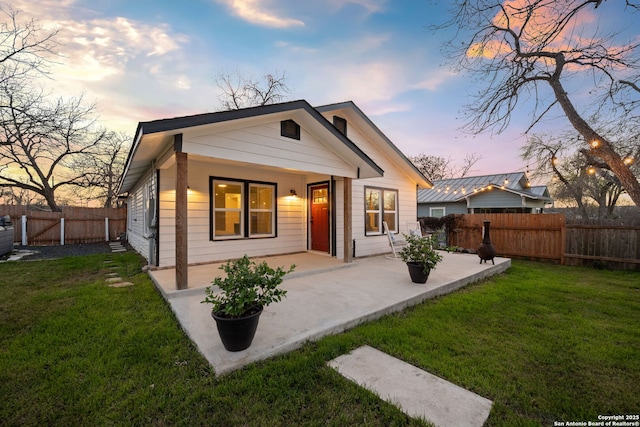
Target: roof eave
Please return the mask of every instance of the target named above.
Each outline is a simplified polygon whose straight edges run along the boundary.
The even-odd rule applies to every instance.
[[[144,136],[166,132],[174,132],[178,133],[187,129],[199,126],[203,126],[235,120],[285,112],[289,111],[304,110],[334,137],[340,141],[348,150],[356,156],[352,161],[359,159],[353,166],[358,168],[358,173],[365,177],[373,177],[384,176],[384,170],[379,166],[351,140],[344,135],[317,110],[304,100],[298,100],[289,102],[241,109],[165,119],[143,122],[138,123],[135,137],[125,165],[125,169],[118,186],[118,195],[128,192],[135,183],[126,184],[134,160],[139,147],[143,142]]]
[[[419,188],[426,189],[433,188],[433,184],[404,154],[368,117],[353,101],[346,101],[338,103],[330,104],[319,106],[314,108],[321,113],[336,110],[349,108],[353,111],[389,146],[410,169],[416,180]]]

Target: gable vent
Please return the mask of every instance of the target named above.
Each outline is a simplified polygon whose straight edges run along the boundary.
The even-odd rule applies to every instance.
[[[290,119],[288,120],[281,121],[281,136],[290,138],[300,140],[300,126],[293,120]]]
[[[343,118],[338,116],[333,116],[333,124],[342,134],[346,136],[347,134],[347,123],[346,119]]]

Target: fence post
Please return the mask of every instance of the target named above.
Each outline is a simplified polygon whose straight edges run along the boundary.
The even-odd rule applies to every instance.
[[[21,226],[22,231],[21,240],[22,245],[25,246],[27,245],[27,229],[26,231],[27,223],[27,217],[26,215],[22,215],[21,219],[21,223],[22,227]]]
[[[65,242],[65,218],[61,218],[60,221],[60,245],[63,246],[64,246]]]
[[[107,217],[105,217],[105,241],[109,242],[108,241],[110,240],[109,235],[109,218]]]
[[[560,235],[561,245],[560,263],[561,265],[565,265],[566,242],[566,219],[564,215],[561,218],[561,231]]]

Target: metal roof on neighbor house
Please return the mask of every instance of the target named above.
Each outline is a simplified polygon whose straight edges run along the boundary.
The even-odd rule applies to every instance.
[[[528,178],[524,172],[507,173],[450,179],[433,181],[434,188],[418,191],[418,203],[436,203],[457,202],[467,197],[471,197],[489,189],[495,188],[511,192],[533,199],[540,200],[551,201],[548,191],[547,186],[530,186]]]

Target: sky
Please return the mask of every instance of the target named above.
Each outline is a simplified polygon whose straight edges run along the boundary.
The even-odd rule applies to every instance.
[[[45,83],[52,93],[64,96],[83,96],[86,101],[96,103],[103,127],[133,134],[139,122],[216,111],[221,109],[215,79],[219,72],[238,72],[257,78],[265,73],[285,72],[290,100],[303,99],[316,106],[352,100],[406,156],[425,154],[446,157],[459,166],[469,153],[482,156],[469,174],[476,175],[524,171],[528,164],[518,156],[520,148],[525,142],[526,110],[514,118],[508,130],[496,136],[489,133],[473,136],[461,132],[462,110],[474,89],[465,75],[457,75],[446,67],[439,49],[448,34],[433,34],[427,27],[447,20],[446,3],[414,0],[154,0],[14,0],[9,3],[26,18],[34,18],[46,29],[59,29],[60,56]]]

